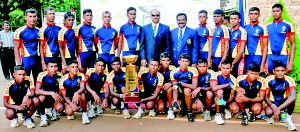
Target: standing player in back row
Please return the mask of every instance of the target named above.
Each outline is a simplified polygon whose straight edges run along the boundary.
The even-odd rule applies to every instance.
[[[268,54],[267,59],[268,71],[271,75],[273,72],[272,70],[276,61],[280,61],[287,65],[286,71],[290,73],[293,69],[293,66],[296,47],[295,42],[295,31],[294,26],[290,23],[284,20],[283,20],[282,16],[283,10],[283,6],[280,4],[276,4],[272,6],[272,15],[274,19],[273,21],[268,24],[267,23],[267,28],[269,35]],[[290,45],[287,45],[289,41]],[[287,48],[290,46],[290,49]]]
[[[253,61],[260,65],[260,72],[263,72],[264,70],[265,63],[267,54],[267,48],[268,38],[267,31],[265,27],[259,23],[258,19],[260,15],[260,9],[256,7],[251,7],[249,10],[249,14],[250,24],[246,25],[245,28],[245,29],[247,33],[247,40],[245,48],[245,70],[246,72],[249,68],[249,64]]]
[[[96,54],[97,46],[95,42],[94,41],[94,32],[95,28],[92,24],[92,17],[93,19],[92,10],[90,9],[84,9],[83,12],[83,17],[84,21],[83,24],[78,25],[75,30],[75,35],[78,40],[78,46],[79,68],[80,72],[85,73],[85,72],[87,68],[91,68],[95,65],[94,64],[96,58]]]

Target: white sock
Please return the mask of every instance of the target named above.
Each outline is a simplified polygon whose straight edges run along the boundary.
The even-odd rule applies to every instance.
[[[287,114],[286,119],[291,119],[292,117],[292,115]]]
[[[83,112],[82,115],[83,116],[87,116],[87,112]]]
[[[40,118],[44,118],[47,119],[47,118],[46,114],[44,114],[40,116],[42,117]]]

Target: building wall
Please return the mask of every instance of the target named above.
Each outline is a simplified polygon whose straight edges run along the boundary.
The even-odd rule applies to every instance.
[[[280,0],[246,0],[247,4],[246,5],[247,14],[250,7],[255,7],[253,6],[260,8],[261,12],[261,16],[259,20],[261,23],[266,24],[266,20],[271,16],[271,8],[274,4],[278,2]],[[299,36],[300,33],[300,15],[299,17],[300,11],[300,0],[283,0],[284,3],[290,17],[294,22],[296,26],[296,31]]]

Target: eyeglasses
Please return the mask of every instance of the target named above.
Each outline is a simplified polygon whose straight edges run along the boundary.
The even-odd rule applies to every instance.
[[[159,17],[161,15],[159,14],[152,14],[152,17],[156,17],[155,16]]]

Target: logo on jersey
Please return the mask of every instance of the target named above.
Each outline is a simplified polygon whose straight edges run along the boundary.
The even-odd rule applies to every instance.
[[[203,34],[201,35],[206,36],[207,32],[204,28],[203,33]]]
[[[112,38],[116,37],[115,36],[115,32],[112,32]]]
[[[191,43],[191,39],[187,39],[187,42],[186,43],[190,45]]]
[[[140,33],[140,27],[137,27],[137,32]]]
[[[255,32],[254,36],[259,36],[259,29],[256,29]]]
[[[233,41],[234,40],[238,40],[238,33],[234,33]]]
[[[153,85],[154,86],[156,86],[157,80],[158,79],[155,79]]]
[[[188,79],[192,79],[191,74],[188,74]]]
[[[216,38],[217,36],[219,39],[220,35],[220,31],[218,30],[216,34]]]
[[[285,34],[286,32],[286,26],[283,26],[282,29],[281,33]]]

